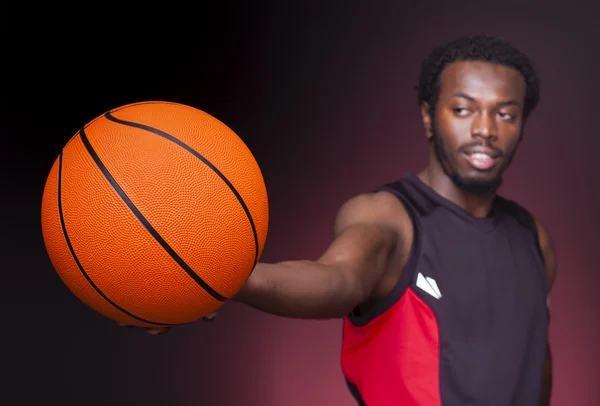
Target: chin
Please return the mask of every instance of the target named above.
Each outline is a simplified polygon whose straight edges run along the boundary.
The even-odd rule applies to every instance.
[[[484,173],[477,171],[475,173],[461,174],[457,173],[450,177],[455,185],[460,189],[468,193],[479,195],[488,195],[496,192],[502,183],[502,177],[496,173]]]
[[[472,170],[470,171],[461,173],[460,172],[458,176],[466,181],[470,181],[478,183],[484,183],[489,182],[493,183],[501,176],[495,171],[484,171]]]

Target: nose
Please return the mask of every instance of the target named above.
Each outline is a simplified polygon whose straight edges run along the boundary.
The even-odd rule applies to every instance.
[[[472,123],[472,128],[471,132],[473,137],[490,138],[497,139],[497,128],[495,120],[488,114],[486,112],[476,115]]]

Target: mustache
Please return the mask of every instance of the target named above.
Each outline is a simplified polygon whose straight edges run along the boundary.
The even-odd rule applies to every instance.
[[[474,149],[480,148],[484,148],[492,150],[498,157],[504,155],[504,151],[488,142],[484,141],[476,141],[469,144],[461,145],[458,149],[458,153],[468,153]]]

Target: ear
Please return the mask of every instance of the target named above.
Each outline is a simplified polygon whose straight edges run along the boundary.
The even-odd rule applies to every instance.
[[[433,133],[432,128],[432,119],[431,117],[429,104],[427,102],[423,101],[421,104],[421,111],[423,123],[425,130],[426,136],[428,140],[432,137]]]

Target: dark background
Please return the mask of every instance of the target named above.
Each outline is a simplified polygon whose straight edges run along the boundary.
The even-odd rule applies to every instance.
[[[535,63],[543,83],[541,104],[528,122],[525,139],[500,192],[526,206],[546,224],[554,237],[560,270],[552,298],[551,344],[554,350],[555,374],[554,406],[595,406],[600,404],[600,342],[597,253],[600,230],[598,179],[598,95],[600,79],[598,8],[575,1],[553,5],[547,2],[373,2],[326,2],[234,2],[199,2],[196,8],[179,8],[161,3],[132,11],[121,10],[118,3],[90,5],[88,9],[3,5],[0,10],[2,79],[0,132],[2,216],[1,319],[2,339],[0,405],[275,405],[353,405],[340,370],[341,321],[296,321],[270,316],[233,303],[224,306],[214,324],[194,323],[155,337],[135,329],[123,329],[84,306],[61,282],[46,256],[40,229],[41,194],[50,167],[65,142],[84,124],[105,111],[134,101],[167,100],[188,104],[214,115],[234,130],[249,146],[261,166],[269,192],[271,212],[269,233],[263,261],[316,258],[330,241],[333,216],[344,199],[421,168],[426,162],[426,145],[413,88],[420,63],[432,47],[461,35],[482,33],[502,35],[525,51]]]

